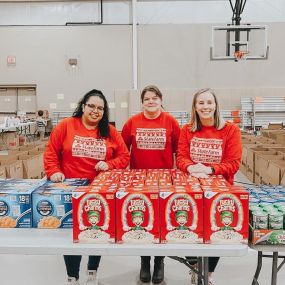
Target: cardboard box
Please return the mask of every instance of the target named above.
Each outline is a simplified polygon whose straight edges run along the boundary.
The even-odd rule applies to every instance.
[[[257,245],[284,245],[285,243],[285,230],[271,230],[265,229],[259,230],[261,229],[251,229],[250,234],[250,239],[252,244]]]
[[[0,166],[0,179],[6,179],[6,168],[4,166]]]
[[[33,227],[38,228],[50,229],[61,228],[72,228],[72,191],[76,189],[79,186],[88,184],[88,180],[84,179],[67,179],[61,183],[55,183],[49,182],[44,185],[33,192],[32,196],[33,202]]]
[[[26,182],[23,180],[8,180],[3,184],[1,185],[0,196],[0,210],[1,214],[0,221],[0,227],[11,228],[28,228],[32,227],[32,201],[31,197],[32,193],[39,185],[38,183]]]
[[[43,152],[37,149],[32,149],[28,151],[28,154],[31,155],[37,155],[39,160],[38,163],[38,170],[40,173],[40,178],[43,178],[45,175],[44,165],[43,156],[44,155]]]
[[[268,129],[271,130],[278,130],[283,129],[283,123],[269,123],[268,125]]]
[[[4,161],[1,161],[1,166],[6,168],[6,178],[18,178],[22,179],[23,177],[23,166],[21,161],[15,160],[8,160]]]
[[[249,212],[248,213],[249,193],[243,187],[233,186],[226,189],[217,188],[213,187],[212,189],[207,188],[204,192],[204,242],[212,244],[247,244],[248,240],[248,234]]]
[[[160,243],[159,216],[159,192],[157,187],[149,188],[137,188],[131,187],[124,190],[126,191],[118,191],[116,194],[116,229],[117,227],[116,239],[118,243],[138,243],[142,244],[149,243]]]
[[[203,193],[201,188],[183,187],[172,187],[167,189],[165,189],[159,193],[160,201],[160,235],[161,243],[183,243],[188,244],[199,243],[203,243]]]
[[[259,175],[259,171],[257,169],[257,171],[255,170],[256,166],[256,164],[258,168],[258,163],[256,163],[255,156],[256,158],[256,154],[260,154],[271,155],[276,153],[276,151],[260,146],[256,148],[249,148],[247,152],[247,158],[246,175],[249,180],[255,183],[256,182],[255,177],[255,175],[256,171]]]
[[[28,144],[23,146],[20,146],[19,149],[21,151],[28,151],[35,148],[36,146],[33,142],[32,144]]]
[[[270,130],[266,129],[268,130],[262,130],[261,132],[262,136],[273,139],[277,143],[283,145],[285,145],[285,129],[281,130]]]
[[[8,150],[9,149],[15,149],[19,147],[19,140],[17,132],[5,132],[1,134],[1,138]]]
[[[268,175],[263,175],[262,178],[262,183],[270,185],[280,185],[282,180],[284,180],[285,174],[285,155],[282,160],[269,161],[269,163],[268,168],[266,174]]]
[[[19,160],[21,160],[23,164],[23,178],[27,179],[38,179],[42,178],[41,169],[41,159],[39,155],[19,155]]]
[[[276,154],[267,155],[265,154],[256,154],[255,161],[256,161],[255,172],[255,183],[260,184],[264,183],[268,183],[268,181],[271,181],[272,173],[269,171],[271,171],[269,168],[269,163],[273,161],[283,160],[285,156],[282,153],[276,152]]]
[[[116,238],[115,219],[115,195],[116,189],[112,189],[104,187],[85,186],[76,188],[72,193],[73,223],[73,241],[81,243],[107,243],[109,242],[114,243]]]

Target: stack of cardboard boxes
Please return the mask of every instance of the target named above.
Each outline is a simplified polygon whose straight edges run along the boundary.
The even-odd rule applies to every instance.
[[[45,176],[44,172],[43,163],[43,153],[46,145],[46,141],[36,141],[36,142],[4,151],[3,150],[0,156],[0,178],[22,178],[26,179],[31,178],[41,178]]]
[[[242,153],[242,157],[240,169],[242,173],[246,175],[249,180],[259,185],[263,184],[272,185],[285,185],[285,129],[277,130],[273,130],[267,129],[261,131],[261,136],[256,137],[252,135],[242,135],[242,140],[243,146]]]

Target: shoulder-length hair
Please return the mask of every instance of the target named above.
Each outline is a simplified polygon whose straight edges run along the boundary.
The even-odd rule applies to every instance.
[[[196,111],[196,102],[199,95],[203,93],[208,92],[212,94],[214,98],[216,106],[216,109],[214,113],[214,126],[217,130],[221,130],[225,125],[225,122],[220,113],[219,106],[216,94],[215,93],[212,89],[208,88],[204,88],[197,91],[194,95],[192,103],[191,117],[190,122],[190,131],[193,132],[198,131],[202,129],[202,124],[199,116],[197,112]]]
[[[72,116],[73,117],[81,118],[83,114],[83,106],[88,102],[89,98],[93,96],[101,98],[104,102],[104,109],[103,116],[98,125],[99,136],[102,137],[109,137],[110,133],[109,122],[109,110],[108,103],[105,97],[102,92],[102,91],[94,89],[92,89],[92,90],[85,94],[82,99],[78,102],[77,106]]]
[[[145,93],[149,91],[154,93],[162,100],[163,95],[162,94],[158,87],[154,85],[151,85],[147,86],[142,90],[141,95],[141,101],[143,104]]]

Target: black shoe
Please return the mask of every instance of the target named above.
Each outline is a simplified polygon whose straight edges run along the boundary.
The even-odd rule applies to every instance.
[[[163,258],[162,260],[156,261],[154,264],[154,270],[152,278],[152,282],[155,284],[157,284],[161,283],[164,279],[164,263]]]
[[[151,279],[150,266],[150,259],[142,258],[141,257],[141,261],[140,278],[141,282],[145,283],[149,283]]]

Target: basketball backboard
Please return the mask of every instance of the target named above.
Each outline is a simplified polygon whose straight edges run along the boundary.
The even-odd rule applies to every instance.
[[[212,41],[210,51],[210,60],[235,60],[237,61],[241,59],[254,60],[263,60],[268,58],[268,54],[269,50],[267,39],[267,27],[260,25],[246,25],[237,25],[215,26],[212,27]]]

